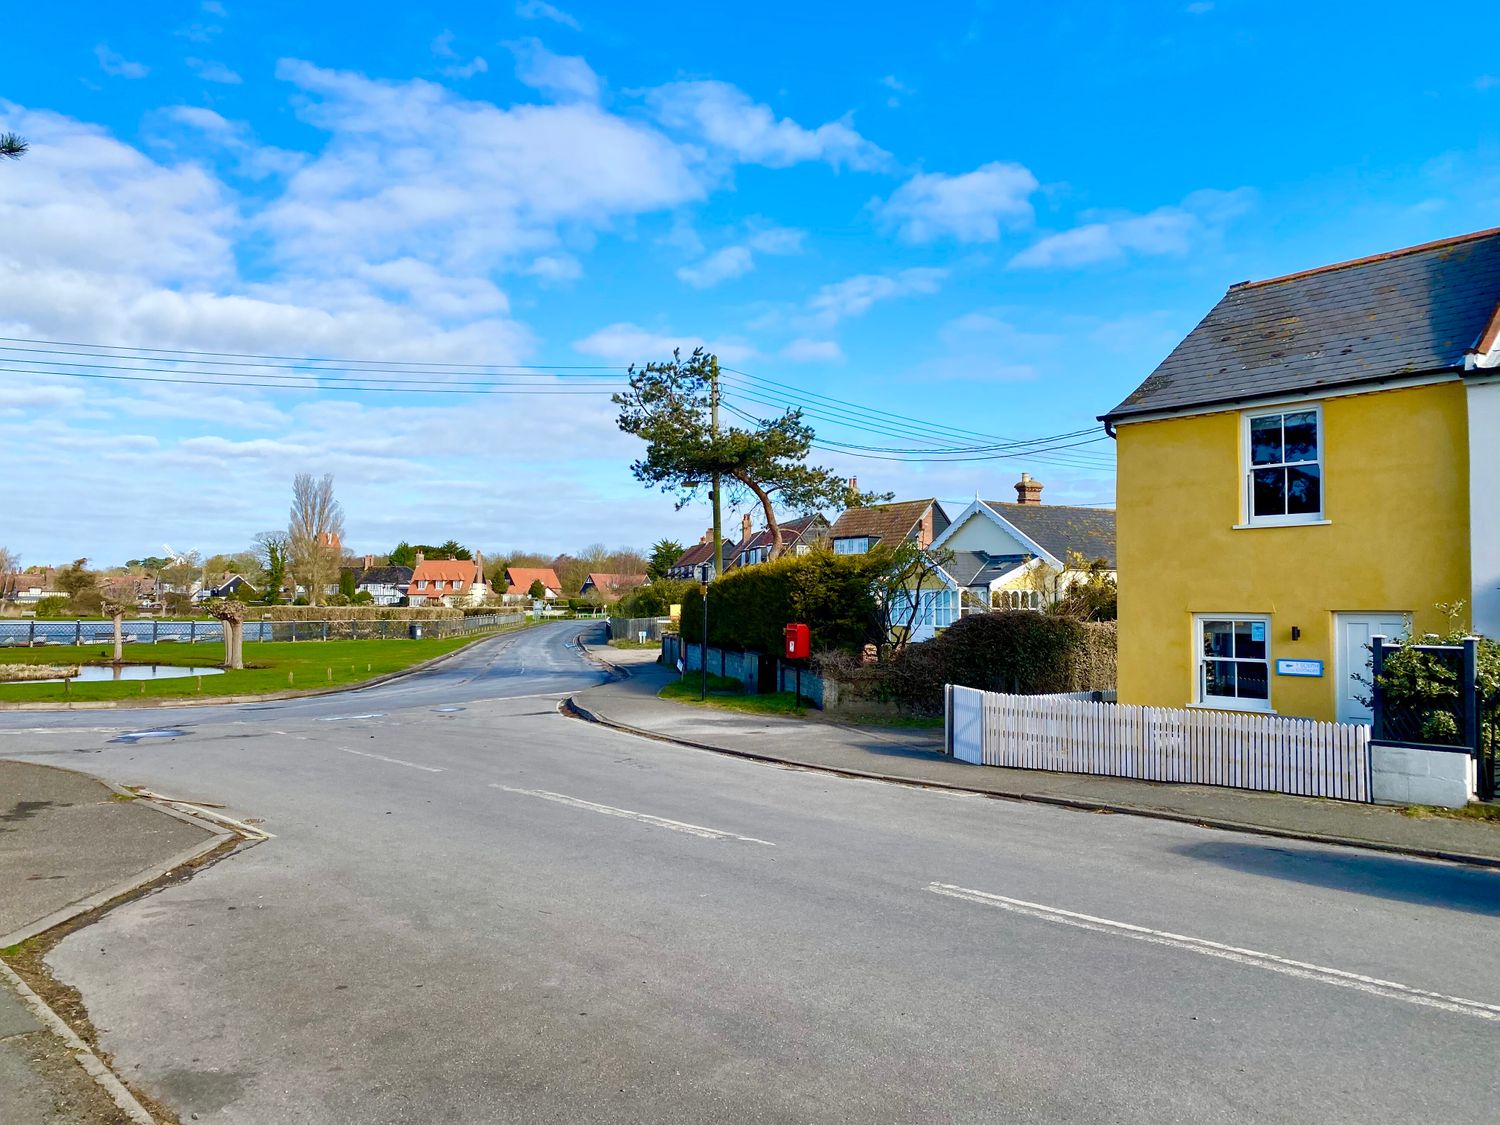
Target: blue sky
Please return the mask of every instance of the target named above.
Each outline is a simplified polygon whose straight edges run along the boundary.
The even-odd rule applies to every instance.
[[[1015,439],[1077,431],[1129,392],[1232,284],[1500,223],[1500,62],[1471,47],[1490,6],[1272,3],[835,5],[558,4],[233,3],[24,5],[6,16],[13,51],[0,78],[0,128],[23,132],[34,152],[0,169],[0,336],[150,348],[462,364],[625,365],[704,341],[749,376],[729,393],[747,409],[832,398],[918,422]],[[605,394],[461,397],[210,388],[62,378],[23,353],[7,352],[0,379],[0,542],[33,563],[88,555],[104,565],[173,546],[232,551],[283,520],[295,472],[334,472],[355,550],[452,537],[489,550],[696,538],[707,520],[635,485]],[[925,464],[819,454],[868,486],[907,496],[1004,497],[1023,468],[1046,482],[1048,502],[1109,502],[1111,447],[1102,442],[1044,456]],[[910,448],[909,423],[863,415],[874,431],[814,419],[831,441]]]

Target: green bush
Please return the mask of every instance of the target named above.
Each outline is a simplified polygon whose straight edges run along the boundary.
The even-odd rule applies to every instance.
[[[698,583],[690,580],[658,579],[650,584],[636,589],[623,596],[614,608],[613,616],[629,618],[650,618],[667,616],[672,605],[685,605],[690,600],[699,600]]]
[[[814,650],[859,650],[865,643],[878,640],[878,614],[872,587],[879,560],[869,555],[837,555],[828,551],[815,551],[733,571],[709,586],[709,641],[716,647],[768,653],[781,652],[786,624],[797,622],[808,624]],[[682,636],[694,640],[702,636],[702,598],[689,593],[682,599]]]
[[[63,617],[69,614],[69,598],[63,595],[50,595],[42,598],[36,603],[35,610],[37,618]]]
[[[1115,623],[1087,623],[1048,614],[1018,610],[974,615],[963,618],[931,641],[909,644],[891,660],[867,666],[846,657],[820,660],[817,671],[847,687],[846,697],[894,703],[918,713],[941,713],[945,683],[1014,694],[1035,694],[1112,689],[1115,683]]]
[[[1388,725],[1387,735],[1438,745],[1463,745],[1460,675],[1456,654],[1435,654],[1422,651],[1423,643],[1461,647],[1469,634],[1459,626],[1459,606],[1439,605],[1451,618],[1450,628],[1441,635],[1407,639],[1386,655],[1380,679]],[[1478,693],[1482,712],[1480,726],[1482,744],[1488,750],[1500,731],[1500,641],[1479,636],[1477,648]]]

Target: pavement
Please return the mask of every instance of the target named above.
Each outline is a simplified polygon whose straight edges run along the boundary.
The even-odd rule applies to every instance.
[[[810,713],[808,718],[764,717],[659,699],[658,692],[679,674],[656,663],[654,652],[594,646],[587,651],[624,672],[622,679],[575,695],[570,703],[584,717],[627,731],[707,750],[856,776],[952,789],[1001,798],[1022,799],[1088,811],[1133,814],[1248,832],[1500,867],[1500,821],[1411,815],[1390,807],[1221,788],[971,765],[944,755],[942,731],[854,725]]]
[[[270,839],[109,913],[58,943],[46,960],[56,978],[77,989],[118,1070],[186,1121],[256,1125],[404,1125],[409,1122],[1045,1122],[1049,1125],[1412,1120],[1491,1123],[1500,1089],[1499,871],[1129,816],[1103,816],[955,791],[890,785],[694,750],[569,718],[558,707],[604,681],[573,643],[577,627],[551,626],[477,645],[459,666],[349,698],[175,714],[173,730],[145,738],[161,715],[112,713],[107,727],[75,716],[0,716],[0,759],[60,765],[257,818]]]
[[[216,848],[223,834],[96,779],[49,765],[0,760],[0,950],[15,945]],[[79,1055],[97,1070],[103,1066],[74,1038],[61,1036],[39,998],[0,964],[0,1121],[57,1125],[101,1125],[132,1120],[130,1098],[118,1105],[111,1092],[84,1070]]]

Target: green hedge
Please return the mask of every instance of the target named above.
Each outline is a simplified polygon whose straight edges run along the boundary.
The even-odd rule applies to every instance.
[[[463,609],[445,607],[332,606],[293,606],[280,605],[267,607],[252,607],[250,620],[266,617],[273,621],[298,621],[397,620],[408,621],[458,619],[464,616]],[[487,612],[500,612],[498,608]]]
[[[709,641],[717,647],[773,654],[782,651],[785,625],[796,622],[809,625],[813,651],[834,650],[854,651],[877,638],[877,611],[871,585],[877,561],[866,555],[837,555],[824,550],[735,570],[709,585]],[[702,598],[690,592],[683,599],[682,636],[690,642],[702,637]]]
[[[868,666],[848,658],[820,660],[818,672],[846,687],[850,698],[892,702],[917,713],[941,713],[945,683],[1005,693],[1035,694],[1112,689],[1115,685],[1115,623],[1086,623],[1049,614],[1018,610],[967,616],[930,641],[911,644],[890,660]]]

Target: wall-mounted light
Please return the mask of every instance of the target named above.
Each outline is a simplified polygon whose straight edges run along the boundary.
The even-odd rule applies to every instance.
[[[1294,641],[1300,640],[1301,634],[1300,626],[1293,625],[1291,629],[1291,639]]]

